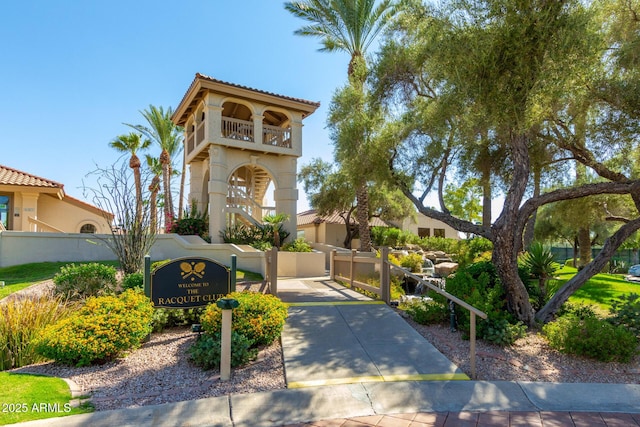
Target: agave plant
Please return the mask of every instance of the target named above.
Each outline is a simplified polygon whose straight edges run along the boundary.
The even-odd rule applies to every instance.
[[[539,242],[534,242],[529,248],[527,252],[523,255],[522,260],[523,264],[529,269],[533,277],[537,278],[540,292],[539,302],[542,303],[545,301],[547,294],[546,284],[548,280],[557,270],[559,265],[555,262],[550,248],[543,245]]]

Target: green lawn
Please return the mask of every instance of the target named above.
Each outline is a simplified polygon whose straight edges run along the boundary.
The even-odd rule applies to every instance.
[[[0,372],[0,382],[3,386],[0,390],[0,425],[4,425],[31,420],[56,417],[91,412],[93,408],[86,406],[70,407],[71,394],[68,385],[62,380],[57,378],[24,374],[19,374],[4,372]]]
[[[73,263],[71,262],[44,262],[38,263],[26,264],[8,267],[0,268],[0,280],[5,282],[4,288],[0,288],[0,299],[38,282],[52,278],[59,271],[61,267]],[[237,281],[260,281],[263,279],[261,275],[256,273],[237,270]],[[118,266],[118,261],[99,261],[99,263],[109,265]],[[85,262],[75,262],[75,264],[80,264]]]
[[[61,267],[72,263],[70,262],[44,262],[40,263],[34,263],[0,268],[0,280],[5,282],[4,288],[0,288],[0,299],[5,297],[10,294],[32,285],[33,284],[45,280],[50,279],[59,271]],[[119,264],[115,261],[101,261],[99,263],[117,266]],[[74,264],[79,264],[79,261]]]
[[[624,280],[624,275],[602,273],[594,276],[588,281],[569,298],[569,302],[578,304],[593,305],[598,308],[601,312],[608,313],[612,301],[625,294],[633,293],[640,294],[640,283],[631,282]],[[559,279],[550,283],[550,287],[554,289],[558,288],[575,275],[577,271],[575,268],[566,266],[557,271],[555,276]]]

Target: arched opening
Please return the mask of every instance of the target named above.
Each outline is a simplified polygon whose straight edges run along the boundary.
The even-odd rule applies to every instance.
[[[274,194],[275,187],[271,176],[268,171],[258,166],[252,165],[248,165],[237,168],[231,175],[228,183],[227,208],[227,226],[232,226],[239,223],[250,224],[256,224],[261,223],[264,216],[276,213],[275,207],[275,203],[271,206],[267,203],[272,203],[274,199]]]
[[[252,111],[245,105],[232,101],[228,101],[223,104],[222,119],[222,136],[226,138],[252,142],[254,141],[254,127],[252,119]]]
[[[266,110],[263,114],[263,144],[268,145],[282,147],[291,148],[291,135],[290,118],[284,112],[270,110]]]
[[[82,225],[80,229],[80,233],[91,234],[95,234],[97,231],[97,229],[95,225],[90,223],[86,223]]]

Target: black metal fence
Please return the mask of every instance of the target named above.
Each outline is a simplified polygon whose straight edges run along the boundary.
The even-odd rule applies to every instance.
[[[638,256],[638,249],[618,249],[612,259],[618,261],[622,261],[628,266],[640,263]],[[574,257],[573,248],[571,247],[551,247],[554,258],[558,263],[564,264],[566,260]],[[594,247],[592,250],[592,257],[595,257],[600,252],[601,248]]]

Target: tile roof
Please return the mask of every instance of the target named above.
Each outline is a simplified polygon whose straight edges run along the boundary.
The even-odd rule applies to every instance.
[[[195,76],[194,83],[197,79],[201,79],[216,83],[247,90],[272,96],[288,100],[306,104],[318,107],[320,106],[320,103],[306,100],[299,98],[291,97],[253,88],[246,86],[223,81],[214,78],[200,73],[196,73],[196,78]]]
[[[28,186],[33,187],[54,188],[63,189],[63,184],[43,178],[2,165],[0,165],[0,185],[7,185]]]
[[[213,85],[219,85],[252,92],[259,94],[277,98],[289,102],[293,102],[307,106],[300,109],[307,113],[303,113],[303,118],[311,114],[320,106],[320,102],[315,102],[293,97],[286,96],[246,86],[223,81],[197,72],[194,79],[185,93],[173,114],[172,119],[176,124],[183,125],[185,113],[190,110],[190,105],[194,99],[189,99],[193,95],[196,99],[198,94],[194,92],[199,85],[198,93],[204,91],[203,84],[209,83]],[[188,99],[190,104],[185,104]]]
[[[324,216],[319,216],[316,210],[309,210],[297,214],[297,226],[306,225],[314,223],[318,224],[324,222],[331,224],[345,224],[345,220],[340,216],[338,212],[335,212],[330,215]],[[369,225],[372,226],[378,226],[389,227],[390,225],[384,221],[377,217],[370,218]],[[355,218],[353,218],[354,222],[355,224]]]

